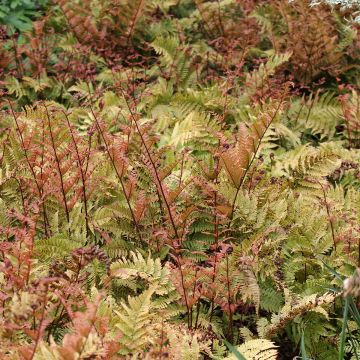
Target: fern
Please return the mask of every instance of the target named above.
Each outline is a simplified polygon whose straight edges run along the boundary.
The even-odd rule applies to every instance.
[[[138,297],[135,298],[131,297],[128,298],[128,305],[124,303],[121,303],[122,312],[116,312],[118,319],[116,326],[121,332],[123,336],[121,340],[123,347],[122,353],[125,354],[131,352],[135,352],[143,350],[149,345],[152,335],[151,322],[153,317],[151,313],[151,297],[153,293],[153,289],[148,289]]]
[[[243,344],[237,347],[236,348],[242,356],[246,359],[277,359],[278,355],[278,352],[274,343],[268,340],[264,339],[258,339],[252,340],[247,341]],[[236,355],[232,355],[225,358],[225,359],[232,360],[237,359]]]

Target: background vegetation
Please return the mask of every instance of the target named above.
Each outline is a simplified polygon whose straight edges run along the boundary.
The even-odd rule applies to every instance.
[[[360,91],[360,39],[356,3],[335,1],[313,2],[305,0],[96,0],[8,1],[0,4],[0,111],[0,358],[46,360],[105,359],[360,359],[360,315],[357,307],[360,288]]]

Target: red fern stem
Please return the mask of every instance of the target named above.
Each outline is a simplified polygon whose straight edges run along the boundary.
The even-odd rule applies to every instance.
[[[156,178],[156,182],[159,189],[163,198],[164,203],[166,207],[170,221],[171,222],[176,239],[180,240],[180,239],[171,210],[170,206],[166,198],[165,192],[160,179],[158,172],[147,145],[142,134],[140,129],[135,115],[131,109],[126,98],[124,93],[122,89],[121,89],[123,96],[125,100],[132,119],[133,120],[142,142],[149,160],[153,168],[154,173]],[[190,310],[186,293],[186,289],[184,279],[183,271],[182,269],[179,255],[176,250],[176,247],[174,247],[174,251],[180,273],[181,279],[181,283],[184,294],[184,298],[187,310],[188,326],[191,327],[190,314]]]
[[[54,137],[52,129],[50,116],[48,110],[48,109],[45,103],[43,103],[44,108],[45,107],[48,123],[50,134],[51,144],[53,149],[55,160],[59,175],[60,181],[61,191],[63,199],[67,222],[70,223],[70,215],[67,203],[66,195],[63,176],[60,165],[60,161],[57,153],[56,148]]]
[[[117,168],[114,160],[110,152],[109,146],[107,142],[96,115],[91,104],[90,105],[90,109],[95,121],[96,127],[104,143],[107,154],[118,178],[128,207],[133,221],[135,226],[136,232],[140,242],[142,243],[143,241],[139,226],[137,220],[136,220],[134,212],[130,202],[130,199],[127,193],[123,179]]]
[[[45,236],[47,237],[49,236],[48,232],[47,223],[47,216],[46,209],[43,197],[43,190],[40,186],[37,179],[34,168],[31,163],[28,155],[27,151],[22,134],[16,115],[12,106],[11,102],[9,100],[9,104],[11,111],[12,115],[14,119],[19,136],[22,148],[23,149],[25,158],[28,165],[33,178],[41,200],[43,211],[44,228]]]
[[[247,167],[246,168],[239,185],[237,189],[232,203],[231,210],[231,215],[229,223],[228,228],[230,228],[233,219],[236,201],[240,190],[246,178],[247,174],[251,167],[256,157],[261,144],[264,137],[267,131],[278,113],[282,105],[282,101],[284,96],[284,93],[281,99],[280,98],[279,104],[276,109],[270,120],[266,125],[265,130],[262,135],[259,139],[258,143],[251,159]]]
[[[70,122],[68,116],[64,110],[63,112],[64,116],[65,116],[68,128],[71,135],[72,141],[74,146],[78,164],[80,174],[82,183],[82,187],[84,206],[85,216],[86,232],[87,238],[89,235],[89,225],[87,201],[86,186],[86,177],[83,168],[83,164],[80,157],[79,151]]]

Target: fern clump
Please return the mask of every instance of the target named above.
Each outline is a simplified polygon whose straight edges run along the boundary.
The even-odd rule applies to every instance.
[[[14,4],[12,15],[0,4],[0,17],[13,27],[0,28],[0,358],[33,360],[124,359],[220,360],[225,359],[357,359],[359,355],[360,317],[358,309],[360,254],[360,119],[358,26],[353,22],[355,7],[341,1],[275,0],[268,1],[202,0],[57,0],[52,3],[41,1],[41,13],[35,1],[23,17]]]

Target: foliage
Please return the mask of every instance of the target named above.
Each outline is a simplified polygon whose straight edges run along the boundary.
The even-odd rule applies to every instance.
[[[35,1],[27,0],[4,0],[0,6],[0,24],[8,26],[12,31],[17,30],[23,31],[28,30],[32,28],[32,18],[39,15],[39,8],[45,5],[47,1],[45,0],[40,0]]]
[[[355,10],[352,16],[354,19],[354,21],[358,22],[360,21],[359,10],[359,4],[358,0],[325,0],[326,3],[335,6],[333,5],[337,5],[341,6],[341,8],[345,9],[349,8]],[[317,5],[318,3],[316,0],[312,0],[311,5]]]
[[[19,34],[2,29],[0,43],[0,358],[37,360],[100,359],[293,359],[358,359],[360,351],[360,316],[358,311],[360,254],[360,161],[359,29],[355,23],[347,21],[347,9],[320,4],[312,7],[308,0],[245,1],[227,0],[211,1],[203,0],[79,1],[57,0],[43,9],[45,13]]]

